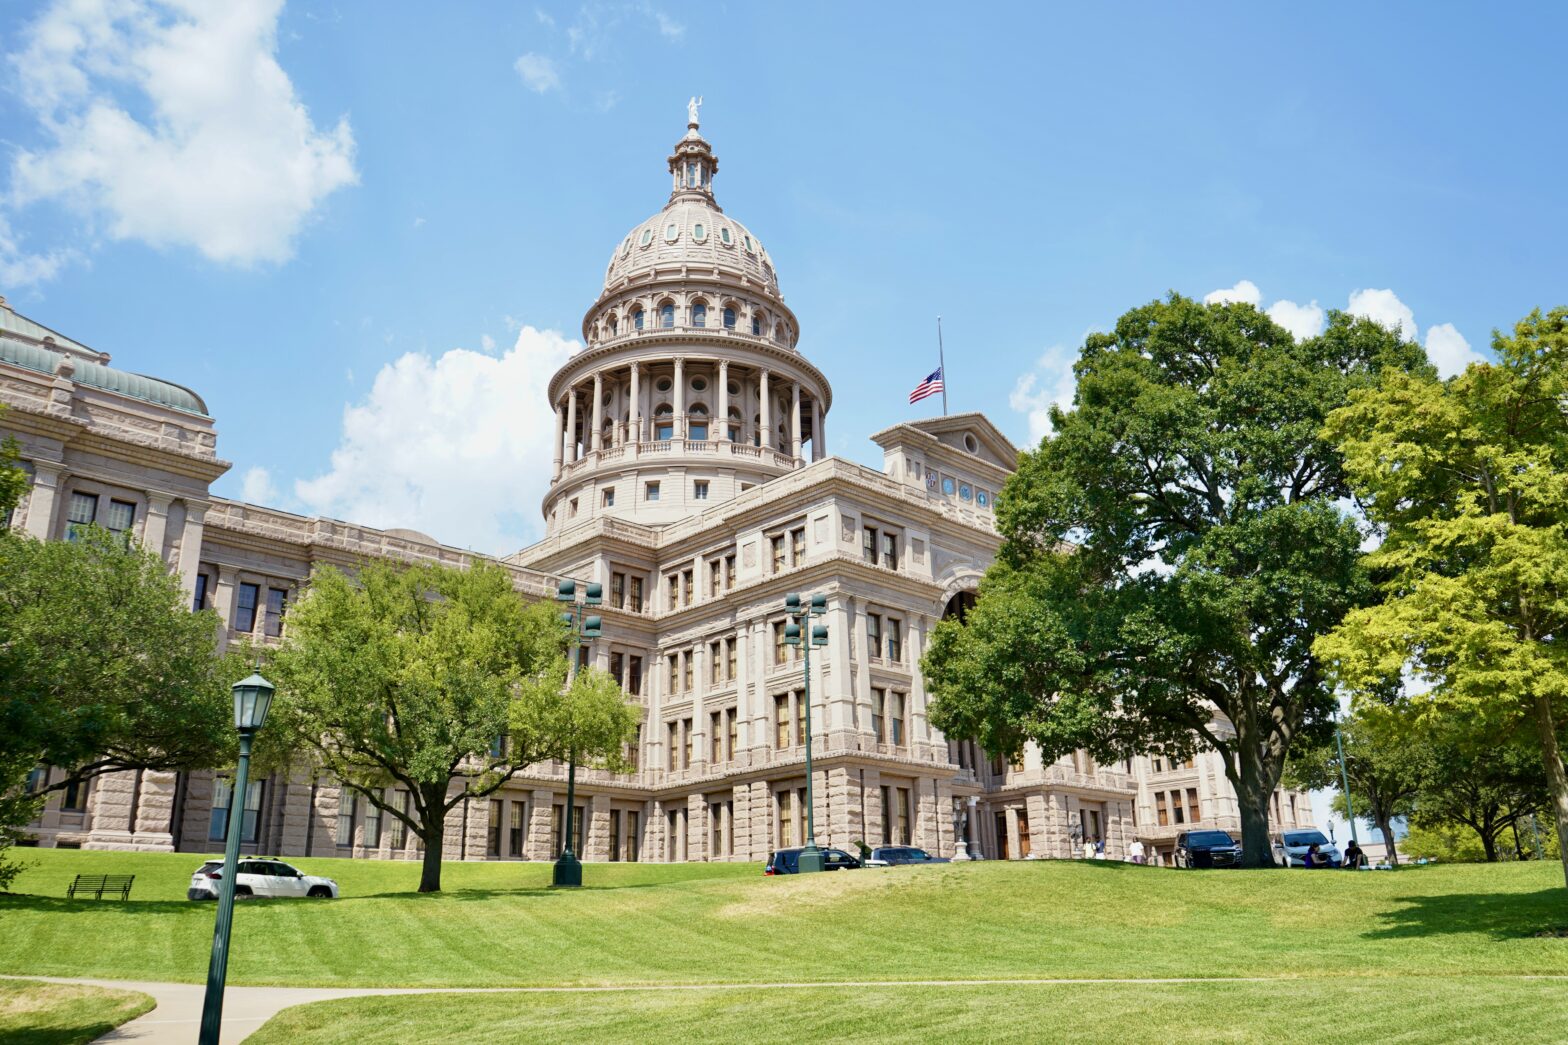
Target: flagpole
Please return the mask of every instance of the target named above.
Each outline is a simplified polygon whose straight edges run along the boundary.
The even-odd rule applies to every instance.
[[[937,318],[937,324],[939,344],[939,366],[942,378],[943,414],[945,417],[948,413],[947,398],[947,379],[945,371],[945,363],[940,314]]]

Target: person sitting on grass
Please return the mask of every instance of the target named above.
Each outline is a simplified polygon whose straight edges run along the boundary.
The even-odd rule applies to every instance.
[[[1313,843],[1309,847],[1303,859],[1303,866],[1308,869],[1315,868],[1321,868],[1329,866],[1329,861],[1327,855],[1321,852],[1319,844]]]
[[[1365,853],[1353,839],[1344,852],[1343,868],[1348,869],[1360,869],[1366,865]]]

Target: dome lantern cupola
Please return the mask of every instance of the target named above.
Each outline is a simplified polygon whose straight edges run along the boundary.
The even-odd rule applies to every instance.
[[[703,199],[716,210],[721,210],[714,201],[712,182],[719,166],[710,144],[700,135],[698,113],[702,100],[694,97],[688,104],[688,129],[686,135],[676,144],[674,153],[668,157],[668,166],[673,179],[671,201],[682,199]]]

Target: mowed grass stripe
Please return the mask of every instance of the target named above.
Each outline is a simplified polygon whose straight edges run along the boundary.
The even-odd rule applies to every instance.
[[[815,877],[764,878],[755,864],[588,865],[586,890],[550,891],[548,864],[449,863],[443,895],[417,895],[418,867],[405,863],[308,859],[299,866],[338,878],[345,896],[339,901],[251,901],[237,907],[230,976],[233,983],[338,986],[467,986],[1015,978],[1110,978],[1271,975],[1568,973],[1568,940],[1535,935],[1568,925],[1568,897],[1554,864],[1430,867],[1390,873],[1271,871],[1182,872],[1117,864],[1043,861],[841,872]],[[15,887],[25,895],[0,897],[0,972],[199,982],[205,973],[214,908],[181,898],[198,856],[36,850]],[[107,870],[138,874],[132,901],[65,901],[62,893],[74,873]]]

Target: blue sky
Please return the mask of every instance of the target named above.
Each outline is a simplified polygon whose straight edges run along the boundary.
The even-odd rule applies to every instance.
[[[1309,330],[1323,308],[1349,307],[1413,328],[1451,370],[1484,348],[1492,328],[1564,299],[1568,215],[1560,44],[1568,19],[1561,6],[1371,5],[899,5],[483,4],[58,0],[1,7],[0,289],[18,310],[115,356],[115,364],[194,386],[218,418],[221,454],[236,463],[218,492],[380,525],[413,525],[451,542],[503,553],[535,537],[548,457],[543,380],[571,348],[613,245],[666,198],[665,155],[683,131],[686,97],[704,95],[703,128],[721,159],[717,198],[766,242],[803,330],[802,348],[834,381],[833,452],[875,464],[869,433],[940,404],[907,405],[906,390],[935,365],[934,315],[945,316],[951,409],[983,409],[1020,444],[1039,434],[1045,404],[1071,394],[1069,365],[1085,332],[1172,288],[1197,297],[1226,288]]]

